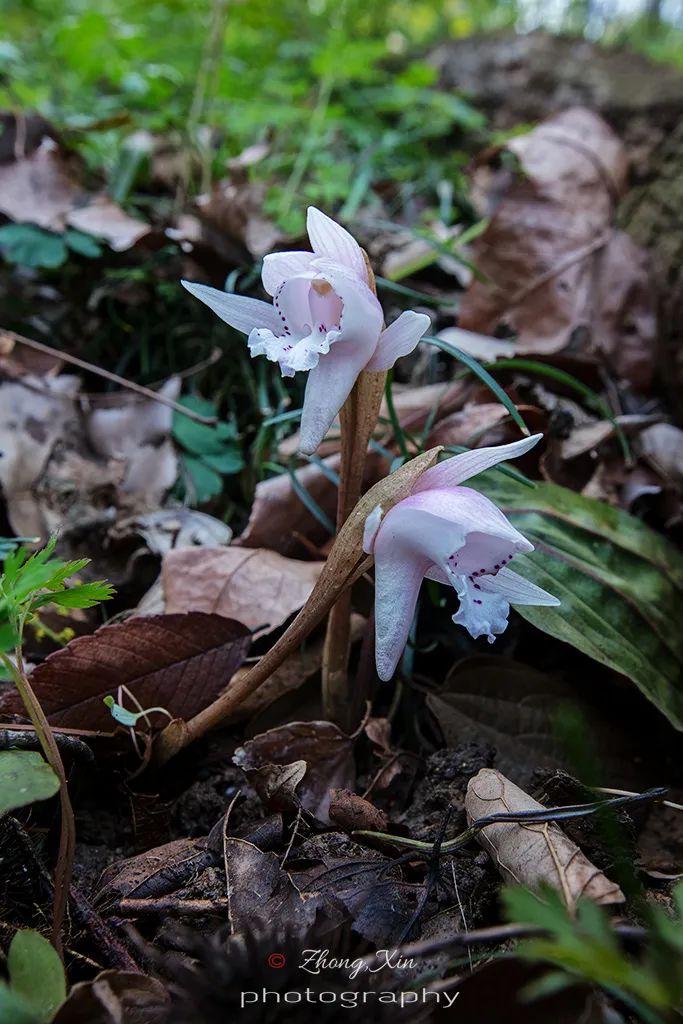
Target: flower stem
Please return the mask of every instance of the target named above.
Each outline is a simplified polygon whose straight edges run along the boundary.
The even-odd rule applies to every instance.
[[[15,650],[15,664],[4,655],[2,659],[10,671],[16,686],[39,741],[44,757],[59,779],[60,785],[61,822],[60,839],[57,862],[55,870],[52,932],[51,941],[58,954],[63,958],[62,929],[66,910],[73,868],[76,835],[74,814],[69,795],[66,775],[62,759],[51,729],[40,703],[31,686],[24,667],[22,650],[19,644]]]
[[[341,529],[362,493],[363,478],[368,444],[376,425],[387,372],[364,372],[360,375],[340,414],[341,432],[341,459],[337,511],[337,532]],[[348,684],[348,662],[350,646],[351,591],[348,587],[332,608],[328,619],[323,658],[322,687],[323,710],[326,718],[346,729],[353,729],[363,707],[363,695],[359,693],[350,694]]]

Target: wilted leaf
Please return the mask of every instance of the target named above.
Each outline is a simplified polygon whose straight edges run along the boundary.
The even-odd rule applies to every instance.
[[[0,751],[0,816],[8,811],[50,798],[59,791],[59,778],[38,752],[18,750]]]
[[[174,550],[165,555],[162,567],[162,580],[167,612],[204,611],[236,619],[251,629],[265,632],[274,630],[301,608],[309,596],[322,568],[322,562],[307,562],[286,558],[274,551],[232,547],[208,548]]]
[[[566,681],[559,675],[539,671],[501,655],[475,655],[455,666],[448,676],[442,689],[427,696],[427,704],[434,714],[447,743],[451,747],[470,742],[488,742],[496,751],[496,765],[505,774],[518,780],[521,785],[528,784],[534,771],[541,767],[567,767],[567,753],[562,744],[559,727],[563,713],[579,714],[592,743],[600,752],[601,777],[606,785],[636,788],[643,783],[643,766],[633,762],[633,738],[614,728],[613,709],[604,712],[588,703],[581,688]]]
[[[388,826],[388,818],[385,812],[377,808],[369,801],[349,790],[343,789],[332,789],[328,817],[348,833],[357,830],[367,830],[386,831]]]
[[[517,556],[514,569],[562,600],[557,608],[517,607],[518,613],[543,631],[571,645],[634,681],[643,694],[661,710],[676,728],[683,729],[683,634],[679,628],[683,601],[683,558],[670,542],[627,513],[547,482],[530,489],[505,475],[481,475],[474,485],[498,504],[513,523],[537,548],[531,555]]]
[[[648,427],[642,431],[639,437],[639,443],[644,457],[651,466],[658,472],[666,483],[680,488],[683,484],[683,431],[672,424],[660,423]]]
[[[54,1019],[53,1024],[161,1024],[166,1019],[170,998],[164,986],[156,979],[137,973],[109,970],[101,973],[92,981],[81,982],[73,986],[68,998]]]
[[[62,963],[56,951],[49,941],[37,931],[29,929],[23,929],[16,932],[10,944],[7,959],[7,966],[12,991],[22,997],[35,1013],[38,1020],[46,1023],[53,1019],[55,1013],[66,997],[66,980]]]
[[[189,718],[206,706],[226,685],[246,655],[252,637],[244,624],[220,616],[194,612],[186,615],[177,614],[132,618],[122,623],[99,628],[94,634],[74,639],[64,648],[51,655],[32,672],[32,685],[51,723],[55,725],[107,730],[111,729],[112,719],[102,700],[124,683],[144,708],[159,706],[166,708],[174,717]],[[22,714],[22,704],[17,694],[9,693],[0,704],[4,712]]]
[[[294,935],[305,931],[314,922],[320,901],[315,893],[306,897],[295,887],[290,877],[280,866],[280,858],[274,853],[262,851],[246,840],[226,836],[224,843],[224,860],[228,900],[230,904],[230,919],[234,933],[252,932],[260,927],[271,929],[274,924],[285,926]]]
[[[28,155],[0,164],[0,212],[18,224],[29,224],[54,232],[62,232],[68,227],[105,239],[114,251],[122,251],[129,248],[150,231],[149,225],[128,215],[107,196],[91,196],[81,183],[85,168],[77,157],[62,150],[54,140],[45,136],[38,146]]]
[[[462,300],[459,326],[490,335],[501,321],[507,323],[517,335],[517,351],[550,354],[569,348],[605,360],[612,370],[641,389],[650,386],[656,335],[655,306],[644,254],[629,237],[612,229],[615,199],[624,191],[627,167],[625,150],[608,125],[597,115],[583,108],[566,110],[506,144],[506,149],[520,160],[523,173],[502,172],[504,199],[494,212],[487,230],[474,242],[474,262],[484,277],[474,280]]]
[[[478,832],[477,840],[489,853],[498,869],[506,880],[535,889],[545,882],[559,891],[570,910],[579,898],[587,897],[601,904],[621,903],[625,900],[622,891],[590,862],[557,825],[549,823],[529,824],[511,822],[489,825]],[[495,769],[483,768],[468,784],[465,806],[469,823],[493,814],[544,810],[543,806]]]
[[[75,377],[63,375],[55,378],[46,377],[40,378],[39,389],[30,385],[35,382],[29,377],[25,382],[0,383],[0,485],[7,504],[8,515],[14,531],[20,536],[40,536],[44,534],[43,516],[35,491],[55,444],[79,430],[79,420],[74,400],[79,389],[79,382]]]
[[[113,899],[130,898],[157,898],[182,888],[191,878],[195,877],[205,868],[215,863],[215,856],[207,847],[204,839],[178,839],[135,856],[111,864],[103,873],[98,883],[97,902],[102,906]]]
[[[345,734],[334,723],[320,721],[316,722],[295,722],[270,730],[247,741],[236,751],[233,759],[245,772],[250,781],[254,783],[253,773],[257,772],[265,766],[287,766],[292,769],[292,762],[304,762],[305,774],[298,780],[297,794],[303,807],[322,821],[327,821],[331,789],[336,788],[347,788],[354,778],[353,739]]]
[[[120,460],[126,465],[121,487],[122,491],[142,497],[146,508],[156,510],[177,477],[177,462],[174,448],[170,439],[173,413],[169,407],[152,399],[124,393],[100,398],[86,421],[89,440],[96,453],[104,458]],[[161,396],[175,400],[180,392],[180,378],[172,377],[158,390]]]

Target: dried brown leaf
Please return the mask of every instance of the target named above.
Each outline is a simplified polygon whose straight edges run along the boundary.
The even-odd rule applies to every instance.
[[[508,881],[534,889],[544,882],[558,890],[568,908],[572,909],[579,898],[586,897],[600,904],[622,903],[624,899],[621,889],[592,864],[558,826],[550,823],[528,824],[511,822],[489,825],[476,834],[478,841],[490,854],[502,876]],[[544,810],[543,806],[495,769],[483,768],[468,784],[465,806],[469,823],[493,814]]]
[[[654,299],[644,254],[627,236],[613,229],[614,204],[624,190],[627,167],[625,150],[610,128],[598,115],[579,107],[561,112],[506,146],[522,163],[520,176],[504,171],[503,200],[495,209],[489,226],[474,244],[474,261],[485,278],[474,280],[463,298],[459,320],[461,327],[491,335],[502,321],[516,331],[518,352],[553,354],[568,349],[606,361],[611,370],[640,388],[648,388],[652,374],[656,332]]]
[[[118,686],[124,683],[144,708],[159,706],[166,708],[175,718],[191,717],[211,702],[226,685],[243,660],[251,641],[251,635],[243,624],[221,616],[195,612],[185,615],[179,614],[132,618],[122,623],[99,628],[94,634],[74,639],[64,648],[51,655],[32,672],[32,685],[52,725],[109,730],[112,722],[109,710],[103,703],[104,696],[115,693]],[[10,692],[1,703],[3,712],[21,714],[23,706],[16,692]]]
[[[385,812],[379,809],[368,800],[347,789],[332,789],[329,810],[329,818],[347,832],[358,830],[366,830],[387,831],[388,825],[388,818]]]
[[[234,933],[253,932],[262,929],[272,930],[274,923],[286,927],[290,935],[304,934],[314,921],[320,904],[318,894],[303,895],[296,887],[287,873],[281,869],[279,856],[270,852],[264,852],[245,840],[226,836],[224,848],[224,858],[230,921]]]
[[[181,889],[187,881],[215,862],[215,856],[207,847],[204,839],[178,839],[135,856],[111,864],[103,873],[99,881],[96,899],[99,906],[123,898],[157,898]]]
[[[0,164],[0,212],[17,223],[30,223],[51,231],[61,232],[70,227],[105,239],[114,251],[122,251],[129,248],[150,231],[149,224],[131,217],[107,196],[92,196],[86,191],[82,182],[84,171],[83,163],[71,154],[66,153],[52,138],[46,136],[31,154]]]
[[[294,722],[271,730],[246,741],[235,753],[233,760],[244,771],[251,784],[263,791],[265,784],[261,781],[270,774],[281,775],[272,769],[286,765],[292,771],[295,763],[305,765],[305,773],[296,782],[298,799],[303,807],[322,821],[327,821],[331,789],[346,788],[354,779],[353,738],[346,735],[334,723],[319,721],[315,722]]]
[[[138,973],[109,970],[101,973],[92,981],[80,982],[73,986],[68,997],[53,1020],[53,1024],[161,1024],[166,1019],[170,1002],[170,996],[162,984],[156,979]]]
[[[308,562],[287,558],[274,551],[261,549],[230,547],[217,548],[189,548],[170,551],[164,558],[162,566],[162,581],[167,612],[204,611],[239,620],[249,628],[264,633],[276,629],[305,604],[322,570],[322,562]]]

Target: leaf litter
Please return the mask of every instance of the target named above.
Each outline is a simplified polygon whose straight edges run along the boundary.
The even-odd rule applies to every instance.
[[[91,773],[71,764],[83,816],[100,835],[81,844],[88,892],[98,914],[151,975],[118,970],[98,953],[99,974],[74,986],[56,1024],[164,1022],[176,959],[223,964],[228,946],[260,969],[272,949],[263,945],[285,925],[285,942],[335,945],[340,924],[353,954],[443,936],[448,942],[498,922],[499,874],[533,889],[548,883],[572,912],[580,895],[620,908],[624,897],[603,847],[564,823],[508,821],[487,825],[465,846],[440,848],[485,814],[536,810],[564,801],[541,788],[542,774],[562,766],[598,785],[637,791],[678,776],[674,727],[680,728],[680,646],[674,636],[680,604],[680,557],[666,537],[680,521],[681,434],[655,396],[655,301],[645,252],[615,226],[628,172],[625,146],[598,115],[575,107],[475,159],[472,194],[491,221],[465,248],[477,275],[446,254],[430,260],[430,246],[407,230],[386,253],[385,274],[441,299],[433,320],[439,337],[485,363],[528,423],[548,436],[545,449],[522,466],[535,485],[495,472],[480,482],[544,551],[544,562],[529,559],[529,578],[552,574],[577,614],[571,627],[543,608],[516,619],[500,655],[446,637],[447,599],[429,590],[419,611],[420,638],[403,667],[400,693],[374,689],[372,715],[353,736],[322,720],[314,686],[322,661],[322,634],[315,633],[230,717],[229,726],[161,771],[123,777],[92,733],[112,733],[111,714],[101,699],[125,684],[143,709],[160,704],[175,720],[188,720],[241,679],[308,599],[320,575],[337,498],[338,428],[332,427],[317,463],[297,458],[297,435],[276,430],[263,449],[280,472],[250,483],[242,462],[226,479],[232,502],[243,484],[250,497],[226,526],[226,505],[209,497],[204,512],[182,506],[175,486],[183,459],[192,455],[166,406],[125,394],[82,395],[83,383],[56,361],[31,361],[20,348],[0,353],[0,482],[5,520],[17,535],[43,538],[59,527],[62,550],[86,550],[122,590],[115,620],[39,658],[30,679],[58,733],[84,735],[98,755]],[[440,444],[452,450],[516,439],[506,410],[460,363],[432,350],[400,371],[392,412],[385,402],[368,458],[366,487],[384,479],[402,457]],[[30,127],[28,151],[0,166],[5,217],[62,237],[75,228],[121,251],[150,242],[151,227],[83,186],[83,168],[44,124]],[[187,258],[230,268],[289,240],[263,212],[263,193],[249,177],[250,156],[196,203],[183,231],[165,230]],[[459,977],[459,1019],[495,1019],[501,999],[514,1001],[540,974],[520,958],[486,960]],[[640,806],[630,821],[652,873],[675,875],[683,850],[674,812]],[[579,985],[568,993],[547,993],[505,1020],[605,1021],[600,996]],[[353,634],[355,671],[366,674],[372,582],[362,579]],[[160,841],[137,850],[132,820],[147,800],[164,808],[153,827]],[[562,728],[572,717],[599,748],[598,768]],[[18,888],[3,903],[3,923],[23,924],[28,910]],[[0,709],[20,729],[20,702],[5,689]],[[31,844],[49,821],[44,806],[28,826]],[[449,247],[459,233],[437,222],[433,236]],[[159,392],[175,400],[185,385],[172,375]],[[654,742],[640,742],[631,722],[647,723]],[[457,328],[450,315],[453,280],[460,294]],[[92,950],[84,929],[72,936],[80,954]],[[637,509],[649,527],[623,515]],[[552,373],[568,372],[581,391]]]

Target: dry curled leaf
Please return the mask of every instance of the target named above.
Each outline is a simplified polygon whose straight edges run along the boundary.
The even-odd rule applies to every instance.
[[[53,1024],[161,1024],[166,1018],[171,999],[164,986],[157,980],[142,974],[111,970],[100,973],[93,981],[80,982],[74,985],[68,997],[53,1020]]]
[[[367,830],[386,831],[388,826],[388,818],[386,814],[366,799],[347,789],[332,789],[330,797],[329,816],[332,821],[348,832],[356,830]]]
[[[245,773],[250,783],[262,794],[272,791],[282,796],[282,766],[288,769],[286,780],[290,797],[296,785],[298,802],[321,821],[327,821],[331,789],[346,787],[353,780],[354,766],[352,753],[354,740],[345,734],[332,722],[294,722],[268,731],[248,740],[235,752],[234,761]],[[302,763],[305,770],[299,774]]]
[[[99,881],[96,899],[99,906],[124,898],[157,898],[178,890],[205,868],[215,863],[215,857],[203,839],[178,839],[135,856],[114,863],[104,871]]]
[[[163,558],[162,579],[167,613],[197,611],[217,614],[242,621],[248,628],[267,633],[277,628],[302,607],[310,595],[322,569],[322,562],[308,562],[287,558],[271,550],[233,547],[189,548],[171,551]]]
[[[587,897],[599,904],[621,903],[625,900],[621,889],[592,864],[555,823],[527,824],[510,822],[486,826],[477,835],[478,842],[489,852],[501,874],[508,881],[534,889],[544,882],[558,890],[568,908],[572,909],[579,898]],[[483,768],[468,784],[465,805],[469,823],[493,814],[544,810],[543,806],[495,769]]]
[[[51,723],[65,727],[110,730],[113,721],[102,699],[124,683],[144,708],[162,706],[177,718],[191,717],[208,704],[226,685],[243,660],[251,642],[251,634],[243,624],[220,616],[194,612],[186,615],[177,614],[132,618],[123,623],[102,627],[93,634],[78,638],[48,657],[32,674],[32,685]],[[12,690],[0,704],[5,713],[21,714],[23,706],[17,693]]]
[[[517,352],[553,354],[566,350],[604,360],[613,372],[640,388],[650,387],[656,336],[655,301],[643,249],[612,227],[616,200],[624,193],[627,169],[626,152],[617,137],[599,116],[581,107],[566,110],[506,144],[506,150],[520,161],[521,173],[497,171],[493,189],[489,169],[479,170],[489,194],[503,193],[502,203],[493,206],[490,225],[474,244],[474,261],[483,276],[474,280],[462,300],[459,326],[489,335],[503,322],[517,334]]]
[[[107,196],[94,196],[86,192],[82,180],[86,172],[82,161],[73,154],[64,151],[53,138],[45,134],[30,154],[15,154],[15,159],[0,164],[0,212],[16,223],[30,223],[51,231],[62,232],[68,227],[105,239],[114,251],[124,251],[150,232],[148,223],[131,217]]]

